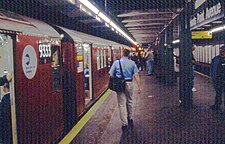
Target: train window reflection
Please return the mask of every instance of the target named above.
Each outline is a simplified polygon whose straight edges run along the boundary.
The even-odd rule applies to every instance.
[[[61,90],[61,82],[60,67],[60,47],[58,46],[53,46],[51,47],[52,55],[52,87],[53,91],[60,90]]]

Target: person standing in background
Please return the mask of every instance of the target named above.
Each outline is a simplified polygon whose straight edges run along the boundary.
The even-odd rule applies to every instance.
[[[216,56],[212,59],[211,65],[210,74],[214,88],[216,92],[215,100],[214,105],[212,105],[211,104],[210,109],[215,110],[220,110],[220,106],[222,103],[222,92],[224,95],[224,106],[225,104],[225,46],[222,46],[220,49],[220,55]]]
[[[12,133],[11,116],[11,111],[10,98],[9,83],[5,83],[2,88],[3,92],[5,93],[1,101],[0,106],[0,121],[1,133],[1,137],[2,141],[4,144],[8,144],[12,143]]]
[[[134,61],[138,68],[138,70],[140,66],[138,56],[137,57],[138,53],[137,52],[133,52],[133,55],[131,56],[131,60]]]
[[[147,76],[149,76],[153,74],[154,63],[154,59],[153,50],[150,48],[149,48],[145,57],[146,61],[147,72]]]
[[[192,77],[192,92],[196,92],[197,91],[195,87],[194,86],[194,82],[195,72],[194,74],[196,60],[195,60],[193,52],[195,51],[196,47],[196,45],[193,45],[192,48],[192,70],[193,68]]]

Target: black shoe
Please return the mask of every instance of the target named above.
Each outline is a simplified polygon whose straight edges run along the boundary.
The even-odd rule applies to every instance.
[[[133,127],[134,126],[133,121],[132,119],[128,119],[128,127]]]
[[[210,108],[212,110],[216,110],[216,111],[220,110],[220,106],[216,105],[211,105]]]
[[[123,134],[128,134],[128,126],[122,126],[122,130]]]

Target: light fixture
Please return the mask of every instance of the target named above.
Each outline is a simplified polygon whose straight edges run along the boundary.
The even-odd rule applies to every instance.
[[[203,25],[203,27],[210,27],[212,25],[209,24],[205,24],[207,25]]]
[[[108,27],[110,27],[108,23],[106,23],[104,24]]]
[[[68,0],[70,3],[75,4],[75,0]]]
[[[80,5],[80,9],[85,12],[87,13],[87,12],[86,8],[82,5]]]
[[[105,21],[105,25],[108,27],[110,27],[111,24],[112,28],[111,29],[117,33],[118,33],[127,39],[132,43],[135,45],[138,44],[134,41],[132,40],[134,39],[132,39],[122,30],[114,23],[102,12],[90,2],[87,0],[77,0],[81,3],[80,5],[80,9],[84,11],[90,15],[90,13],[88,13],[88,11],[84,8],[86,8],[90,9],[94,14],[95,12],[95,16],[91,15],[94,17],[100,22],[102,22],[103,19]],[[71,2],[72,1],[74,0],[67,0]]]
[[[105,15],[101,12],[97,15],[105,21],[105,22],[109,23],[110,21],[110,19]]]
[[[103,22],[102,21],[96,14],[96,18],[95,16],[96,20],[98,20],[99,22]]]
[[[87,0],[79,0],[79,1],[93,12],[96,14],[100,13],[99,12],[98,8],[97,8],[91,3]]]
[[[215,21],[211,23],[217,24],[221,24],[223,22],[221,21]]]
[[[181,41],[178,39],[171,42],[174,44],[179,43]]]
[[[225,29],[225,25],[222,26],[214,28],[211,30],[209,31],[212,33],[213,33],[224,30]]]

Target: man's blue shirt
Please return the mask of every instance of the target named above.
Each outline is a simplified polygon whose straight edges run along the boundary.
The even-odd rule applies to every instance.
[[[123,56],[120,60],[123,73],[124,77],[124,79],[128,80],[132,80],[133,78],[133,74],[138,73],[139,71],[134,61],[127,59],[129,58],[124,57]],[[119,64],[119,60],[118,60],[114,62],[109,72],[109,74],[115,77],[119,77],[120,78],[122,77],[120,68]]]

